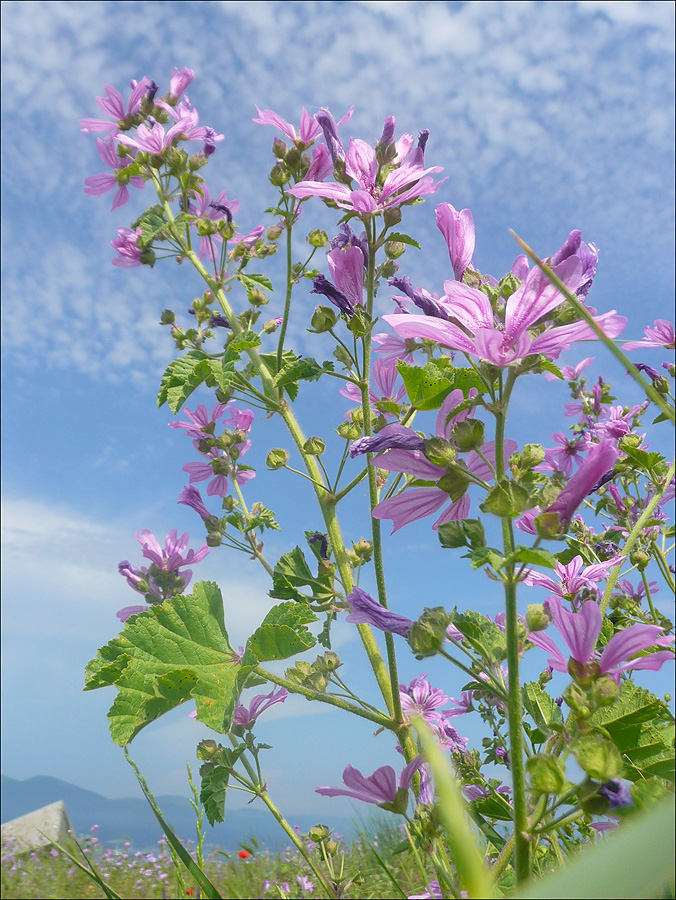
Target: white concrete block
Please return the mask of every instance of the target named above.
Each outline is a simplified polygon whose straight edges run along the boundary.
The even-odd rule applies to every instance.
[[[22,854],[39,850],[51,845],[54,840],[63,845],[75,834],[71,824],[63,801],[59,801],[2,824],[1,829],[1,837],[3,848],[10,843],[13,853]]]

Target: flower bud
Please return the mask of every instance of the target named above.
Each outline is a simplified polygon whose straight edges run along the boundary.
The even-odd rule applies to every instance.
[[[279,328],[280,322],[275,318],[266,321],[263,326],[262,331],[266,334],[271,334],[275,332]]]
[[[267,296],[264,290],[258,287],[251,289],[248,293],[248,299],[250,304],[255,307],[266,305],[268,301]]]
[[[523,446],[520,456],[520,466],[523,471],[529,470],[543,462],[545,457],[545,451],[542,444],[528,443]]]
[[[361,306],[356,306],[347,326],[350,332],[356,337],[362,337],[368,334],[372,327],[372,322],[365,308]]]
[[[526,623],[529,631],[534,632],[546,629],[551,624],[552,619],[549,613],[545,608],[543,604],[532,604],[527,606],[526,617]]]
[[[446,630],[451,621],[451,616],[442,606],[433,608],[425,608],[421,617],[412,625],[407,637],[408,642],[417,658],[420,659],[435,655],[442,646],[447,638]]]
[[[621,755],[614,743],[596,732],[581,735],[572,745],[572,751],[580,766],[590,777],[602,782],[607,782],[622,775],[624,767]]]
[[[620,437],[618,444],[619,449],[626,452],[639,448],[642,442],[642,438],[639,435],[632,433]]]
[[[528,758],[526,765],[530,777],[531,789],[538,794],[557,794],[562,792],[566,784],[565,766],[562,760],[556,757],[543,754],[539,754]]]
[[[213,739],[204,739],[198,743],[196,753],[197,751],[197,758],[203,760],[210,760],[215,758],[218,754],[220,749],[218,744]]]
[[[644,571],[648,565],[651,558],[649,553],[642,549],[637,549],[630,552],[630,562],[640,570],[638,571]]]
[[[308,234],[306,240],[309,245],[315,248],[322,248],[327,246],[329,242],[328,234],[324,230],[316,229]]]
[[[461,452],[466,452],[480,448],[484,442],[484,424],[479,420],[471,419],[467,419],[456,423],[451,432],[451,439]]]
[[[361,425],[353,421],[345,421],[340,424],[336,430],[339,436],[347,440],[353,441],[360,437],[362,433],[362,429]]]
[[[325,825],[320,824],[310,828],[308,834],[309,839],[315,843],[319,843],[326,840],[330,835],[330,829]]]
[[[397,225],[401,222],[402,216],[401,207],[388,207],[384,212],[383,220],[385,224],[388,228]]]
[[[451,465],[455,461],[457,454],[455,448],[447,441],[440,437],[433,437],[423,440],[423,451],[427,459],[434,464],[445,467]]]
[[[380,268],[379,273],[382,278],[388,279],[394,276],[398,270],[398,264],[392,259],[387,259]]]
[[[315,310],[312,316],[311,323],[312,328],[307,330],[317,334],[324,333],[332,329],[335,325],[338,319],[338,314],[331,308],[323,306],[319,306]]]
[[[162,325],[172,325],[175,321],[175,314],[171,309],[166,309],[161,312],[160,323]]]
[[[365,538],[361,538],[357,543],[353,543],[353,548],[356,555],[366,562],[370,561],[373,551],[373,546],[371,542]]]
[[[598,706],[608,706],[613,704],[620,694],[620,686],[611,675],[600,678],[594,685],[593,690],[593,697]]]
[[[437,483],[437,487],[448,493],[453,501],[460,499],[467,491],[470,481],[462,472],[462,468],[458,467],[452,471],[443,476]]]
[[[509,273],[500,280],[498,288],[502,297],[506,299],[510,297],[517,289],[521,283],[519,279],[511,273]]]
[[[209,532],[205,538],[207,546],[214,548],[220,546],[222,542],[222,535],[218,532]]]
[[[285,142],[280,138],[276,137],[273,141],[272,152],[275,157],[279,159],[284,159],[287,153],[288,148]]]
[[[592,712],[586,692],[573,682],[564,690],[563,697],[565,702],[578,718],[583,719],[588,719]]]
[[[325,443],[320,437],[312,436],[306,440],[303,446],[303,450],[309,455],[316,456],[322,455],[325,451]]]
[[[342,665],[338,656],[335,652],[331,651],[325,651],[323,658],[323,663],[325,667],[328,671],[334,671]]]
[[[285,227],[281,224],[276,224],[267,228],[266,233],[267,240],[272,241],[277,240],[281,235]]]
[[[335,856],[339,848],[337,842],[331,839],[329,839],[324,842],[324,849],[326,853],[330,856]]]
[[[266,466],[272,470],[275,470],[284,467],[288,461],[289,457],[289,453],[285,450],[280,448],[273,448],[268,453],[266,459]]]
[[[274,166],[269,175],[269,181],[275,186],[282,186],[288,182],[290,178],[290,173],[282,164],[278,164]]]
[[[284,161],[286,165],[290,170],[294,170],[298,165],[301,161],[301,153],[296,147],[292,147],[287,153]]]
[[[386,241],[384,247],[386,258],[393,260],[397,259],[403,255],[406,249],[405,243],[394,241]]]
[[[144,250],[140,253],[139,260],[142,265],[147,265],[152,268],[154,266],[156,259],[156,255],[152,249],[149,248]]]

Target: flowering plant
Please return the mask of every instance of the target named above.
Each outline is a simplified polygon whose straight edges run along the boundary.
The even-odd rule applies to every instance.
[[[124,747],[148,724],[182,703],[194,701],[197,720],[228,739],[200,741],[201,800],[210,822],[223,821],[228,784],[260,797],[297,847],[329,897],[345,896],[355,876],[336,863],[337,845],[324,825],[301,840],[268,793],[254,731],[266,710],[295,693],[361,717],[390,733],[404,758],[399,776],[387,765],[366,776],[348,763],[343,787],[317,787],[323,796],[346,795],[405,817],[409,843],[423,864],[427,897],[490,896],[551,869],[597,833],[669,793],[673,780],[673,723],[665,703],[631,679],[636,670],[654,672],[673,661],[673,626],[654,601],[659,588],[674,591],[666,505],[674,496],[674,464],[649,446],[641,423],[649,410],[673,424],[672,363],[634,365],[623,351],[674,348],[674,326],[661,319],[645,329],[646,340],[616,345],[627,321],[613,309],[599,313],[587,303],[599,260],[598,249],[575,230],[543,261],[527,247],[501,279],[474,267],[475,225],[471,211],[440,202],[435,217],[452,270],[438,293],[413,285],[402,269],[404,253],[419,243],[399,227],[410,206],[439,191],[441,166],[426,163],[428,131],[398,136],[391,116],[376,143],[341,136],[352,110],[337,124],[329,110],[302,114],[298,128],[266,109],[253,122],[280,130],[273,143],[271,224],[241,234],[235,219],[241,205],[207,185],[202,172],[224,136],[204,125],[186,95],[193,72],[173,71],[166,94],[149,77],[133,83],[128,102],[110,85],[96,101],[110,119],[82,119],[82,131],[98,133],[97,153],[112,173],[88,177],[84,190],[95,195],[115,189],[114,210],[129,201],[128,186],[154,189],[158,200],[112,241],[117,267],[150,266],[166,258],[191,265],[204,287],[187,312],[195,319],[185,328],[171,309],[161,313],[178,353],[161,381],[158,403],[188,417],[169,425],[191,439],[198,458],[182,466],[190,479],[177,500],[195,511],[205,530],[205,546],[188,550],[189,535],[170,531],[164,546],[146,529],[138,536],[148,568],[120,562],[120,572],[147,603],[119,610],[125,629],[87,666],[87,690],[114,684],[119,693],[109,715],[112,738]],[[471,610],[460,596],[453,607],[389,609],[381,521],[392,521],[392,534],[432,515],[430,537],[444,552],[440,578],[459,565],[458,552],[499,586],[504,604],[492,619]],[[255,470],[242,462],[264,417],[282,421],[293,443],[296,460],[282,447],[268,450],[267,469],[309,481],[307,499],[317,503],[323,526],[273,563],[265,555],[265,532],[280,529],[273,512],[253,497]],[[199,582],[186,594],[193,566],[218,547],[246,553],[269,574],[272,603],[263,621],[238,652],[229,644],[222,593],[214,582]],[[570,429],[521,445],[507,435],[512,393],[525,380],[547,391],[552,380],[568,383]],[[592,360],[560,368],[559,359],[575,342],[601,341],[645,391],[645,403],[615,406],[606,378],[588,385],[583,373]],[[336,393],[339,463],[332,465],[324,437],[304,435],[298,416],[306,383],[336,377],[346,384]],[[342,617],[358,633],[380,697],[373,703],[351,685],[331,644],[332,625]],[[461,673],[455,699],[421,675],[401,685],[396,652],[404,647],[420,659],[440,656]],[[337,214],[336,234],[311,229],[307,259],[295,262],[293,235],[319,199]],[[368,537],[347,543],[338,514],[342,503],[366,484]],[[274,282],[261,269],[285,239],[284,304],[260,324]],[[290,322],[333,350],[329,361],[299,355],[287,345]],[[468,714],[480,717],[487,727],[482,752],[470,746],[461,723]],[[313,661],[298,659],[282,676],[270,662],[295,658],[320,643],[325,650]],[[388,291],[395,306],[376,333],[376,305]],[[216,397],[189,410],[184,404],[198,388]],[[523,681],[523,658],[541,668],[538,679]],[[269,690],[244,703],[243,691],[264,684]],[[326,250],[326,275],[309,266]],[[309,293],[329,301],[309,312]]]

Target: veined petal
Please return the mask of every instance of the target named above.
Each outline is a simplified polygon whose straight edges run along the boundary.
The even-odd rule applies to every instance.
[[[546,602],[555,626],[563,638],[570,651],[573,658],[583,665],[587,665],[593,658],[596,645],[602,626],[602,614],[596,602],[592,600],[584,602],[578,613],[572,613],[562,607],[561,600],[555,596],[551,596]]]
[[[476,356],[476,348],[472,339],[459,328],[451,323],[437,318],[417,315],[401,314],[392,314],[381,317],[402,337],[417,339],[426,338],[436,341],[445,346],[471,354]]]
[[[568,673],[568,668],[567,661],[553,639],[541,631],[537,632],[533,632],[528,635],[528,640],[536,646],[550,654],[548,660],[548,664],[554,669],[561,672]]]
[[[299,199],[303,199],[313,196],[317,196],[328,199],[345,202],[349,200],[351,193],[347,185],[341,185],[331,182],[327,183],[308,181],[298,182],[293,188],[288,188],[285,192]]]
[[[358,182],[361,187],[367,189],[373,188],[378,169],[378,165],[373,148],[361,139],[351,139],[346,153],[345,162],[346,173]]]
[[[444,296],[440,301],[448,313],[465,325],[472,331],[479,327],[494,328],[494,314],[488,297],[482,292],[457,281],[446,280],[444,284]]]
[[[634,624],[617,633],[609,640],[600,657],[599,662],[601,671],[605,673],[616,667],[620,663],[627,660],[633,655],[654,645],[659,637],[663,634],[663,629],[659,626],[643,624]]]
[[[360,247],[346,245],[344,248],[331,250],[327,255],[327,262],[332,280],[335,285],[348,299],[354,305],[363,305],[363,291],[364,257]]]
[[[525,281],[507,300],[505,315],[505,329],[511,335],[516,336],[535,323],[543,316],[564,302],[565,298],[539,267],[534,267],[529,273]],[[582,272],[582,264],[577,256],[571,256],[553,268],[555,275],[573,292],[579,283]]]
[[[372,466],[394,472],[401,472],[412,475],[423,480],[439,480],[445,473],[445,469],[429,461],[420,450],[392,449],[385,452],[371,461]]]
[[[409,489],[398,495],[387,499],[378,504],[373,511],[373,517],[379,519],[390,519],[393,523],[392,535],[405,525],[434,513],[448,500],[448,494],[435,487],[415,488]]]
[[[542,353],[556,360],[562,351],[570,348],[572,343],[583,340],[598,340],[598,337],[590,325],[583,321],[548,329],[532,341],[531,353]],[[627,323],[626,317],[617,315],[615,309],[593,318],[609,338],[615,338],[623,331]]]

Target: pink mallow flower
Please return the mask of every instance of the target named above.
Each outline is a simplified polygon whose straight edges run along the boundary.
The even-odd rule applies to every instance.
[[[237,702],[233,716],[233,723],[247,729],[251,728],[259,716],[274,704],[284,702],[288,696],[288,691],[284,688],[275,688],[267,695],[257,695],[253,698],[248,707],[239,702]]]
[[[472,256],[475,248],[475,228],[472,214],[469,209],[457,210],[449,203],[442,203],[436,207],[435,213],[437,226],[441,232],[447,244],[456,281],[462,281],[465,270],[471,267]]]
[[[134,230],[124,227],[117,228],[118,238],[111,240],[111,246],[117,251],[118,256],[112,260],[112,264],[117,267],[135,267],[141,265],[141,257],[142,251],[137,242],[138,239],[141,235],[141,227]]]
[[[445,720],[439,709],[451,700],[441,689],[433,688],[427,680],[425,674],[421,674],[408,685],[400,684],[399,690],[402,712],[407,719],[411,720],[420,717],[434,729],[438,732],[443,732],[445,725]]]
[[[557,513],[560,530],[566,529],[578,507],[602,477],[607,475],[613,468],[620,454],[614,440],[606,440],[593,445],[586,459],[577,472],[569,481],[552,504],[545,510],[544,514]]]
[[[422,756],[418,756],[402,770],[398,779],[392,767],[388,765],[380,767],[370,776],[364,776],[360,771],[349,765],[344,769],[343,776],[344,788],[323,786],[315,789],[318,794],[329,797],[344,796],[370,803],[392,811],[403,813],[407,807],[408,793],[414,774],[421,766],[423,762]]]
[[[129,122],[138,111],[144,98],[154,84],[146,75],[139,81],[132,81],[130,85],[132,89],[126,107],[121,93],[113,85],[104,85],[105,97],[96,97],[96,101],[101,110],[114,120],[86,118],[80,120],[81,132],[109,132],[110,137],[120,133],[121,123]]]
[[[640,670],[658,671],[666,662],[675,659],[672,650],[661,650],[636,658],[632,658],[638,653],[656,645],[665,647],[673,643],[675,637],[663,634],[664,629],[654,625],[636,624],[628,627],[617,633],[607,643],[597,660],[602,675],[612,675],[618,682],[622,671]],[[595,648],[602,628],[603,616],[597,603],[592,600],[586,601],[576,613],[563,609],[560,598],[552,595],[545,603],[555,627],[563,639],[570,653],[571,658],[583,666],[589,665],[596,657]],[[568,672],[568,660],[553,640],[542,631],[529,633],[528,641],[549,653],[548,664],[557,671]]]
[[[307,145],[311,144],[321,130],[321,126],[312,115],[310,115],[303,106],[298,129],[270,109],[261,110],[256,106],[258,117],[251,120],[256,124],[273,126],[277,128],[294,142],[299,141]]]
[[[303,181],[286,191],[300,200],[313,196],[335,201],[339,207],[364,215],[370,215],[381,212],[390,207],[397,206],[421,196],[435,192],[441,182],[434,184],[428,174],[443,171],[440,166],[424,168],[423,155],[412,148],[401,162],[388,173],[382,186],[376,183],[379,167],[374,149],[363,140],[351,139],[345,157],[345,170],[348,177],[357,183],[357,190],[346,184]]]
[[[626,557],[622,555],[617,555],[603,562],[584,567],[582,556],[576,556],[567,565],[557,561],[556,570],[558,582],[548,576],[533,570],[528,570],[523,580],[526,585],[543,587],[559,597],[571,600],[575,598],[580,591],[590,588],[595,590],[595,585],[607,577],[610,569],[621,564]]]
[[[653,327],[647,326],[644,331],[646,340],[630,342],[623,344],[621,350],[631,350],[639,348],[658,347],[662,347],[666,349],[674,349],[676,340],[675,333],[674,324],[668,320],[664,319],[656,319],[654,323]]]
[[[456,281],[445,281],[445,296],[436,302],[432,315],[415,315],[400,313],[383,316],[384,320],[390,324],[400,337],[418,339],[426,338],[502,367],[535,354],[543,354],[554,360],[576,341],[596,339],[595,333],[585,321],[578,321],[568,325],[547,327],[533,338],[528,329],[547,320],[544,318],[565,302],[565,298],[539,268],[533,268],[523,283],[506,301],[504,323],[497,320],[488,297],[480,291]],[[552,269],[573,293],[584,277],[583,264],[577,256],[570,256]],[[609,337],[617,337],[627,321],[613,310],[594,319]]]
[[[123,171],[131,162],[130,157],[121,157],[117,154],[113,143],[97,137],[97,150],[103,162],[114,170],[116,174],[106,173],[95,174],[86,178],[84,192],[92,196],[98,196],[116,189],[111,209],[115,210],[128,202],[129,198],[128,184],[137,189],[142,189],[145,183],[145,179],[139,176],[123,176]]]
[[[380,412],[374,405],[384,401],[393,401],[400,405],[406,396],[406,390],[403,384],[395,391],[398,374],[396,367],[384,359],[380,358],[375,361],[372,369],[373,387],[369,388],[369,394],[371,405],[375,412]],[[357,385],[347,381],[345,387],[338,392],[356,404],[357,408],[361,408],[361,392]],[[395,413],[386,412],[382,414],[387,418],[397,417]],[[344,418],[349,419],[354,408],[346,411]]]

